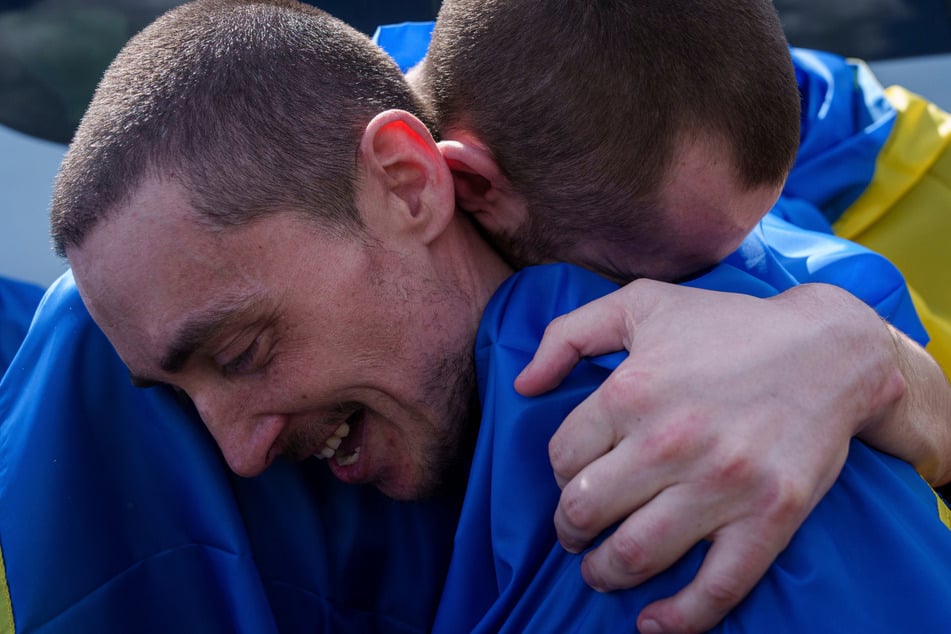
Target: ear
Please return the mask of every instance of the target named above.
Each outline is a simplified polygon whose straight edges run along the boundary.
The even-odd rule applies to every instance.
[[[384,223],[376,226],[387,232],[408,231],[428,243],[440,235],[452,219],[455,209],[452,176],[430,132],[422,122],[410,113],[399,110],[389,110],[375,116],[366,127],[359,147],[365,173],[364,186],[374,198],[366,203],[361,213],[375,215],[374,221]]]
[[[473,214],[476,220],[492,233],[508,233],[512,227],[520,226],[527,214],[525,199],[516,192],[487,147],[470,134],[457,134],[454,138],[439,142],[438,146],[452,174],[457,205],[462,209]]]

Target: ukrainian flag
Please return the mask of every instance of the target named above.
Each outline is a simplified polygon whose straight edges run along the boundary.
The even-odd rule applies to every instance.
[[[449,572],[433,630],[434,634],[461,632],[634,632],[638,615],[648,603],[674,594],[694,578],[711,544],[697,544],[670,568],[632,589],[601,594],[589,588],[580,575],[581,557],[568,553],[559,545],[551,519],[561,492],[552,477],[547,448],[549,438],[565,415],[602,383],[624,355],[620,353],[582,360],[558,389],[532,399],[516,394],[512,380],[531,358],[549,320],[618,288],[611,282],[568,264],[526,268],[509,279],[497,292],[484,313],[476,349],[483,417]],[[711,631],[726,634],[752,633],[853,632],[888,634],[899,632],[948,632],[951,625],[951,577],[947,573],[951,545],[947,508],[909,465],[854,441],[840,476],[747,598]],[[783,291],[805,269],[797,254],[803,236],[770,234],[783,228],[768,218],[747,241],[757,242],[767,236],[775,251],[750,243],[715,270],[691,283],[696,287],[766,295]],[[915,314],[902,308],[910,301],[898,272],[884,268],[871,278],[853,277],[850,258],[871,256],[855,245],[836,250],[834,236],[814,234],[818,253],[835,254],[819,262],[825,276],[859,283],[852,290],[899,324]]]
[[[951,268],[951,150],[951,115],[924,99],[896,85],[883,90],[864,63],[814,51],[795,49],[791,50],[803,99],[802,137],[799,155],[784,191],[784,197],[806,201],[818,209],[836,234],[864,245],[886,256],[901,270],[910,286],[917,310],[931,337],[927,348],[951,377],[951,289],[948,278]]]
[[[84,307],[68,272],[48,290],[0,386],[0,631],[4,634],[167,634],[248,634],[334,632],[383,632],[422,634],[428,631],[445,574],[458,508],[454,499],[436,498],[414,504],[397,504],[372,487],[347,486],[335,478],[321,461],[279,462],[257,478],[239,478],[229,471],[212,439],[194,413],[165,388],[133,388],[127,370]]]
[[[794,48],[790,49],[802,99],[801,142],[797,159],[775,212],[787,220],[806,229],[831,231],[886,255],[905,275],[918,311],[930,335],[928,349],[951,378],[951,293],[946,276],[951,272],[951,248],[946,247],[951,233],[951,116],[924,99],[897,86],[884,90],[863,62],[823,52]],[[424,56],[433,27],[432,22],[380,26],[373,37],[406,72]]]

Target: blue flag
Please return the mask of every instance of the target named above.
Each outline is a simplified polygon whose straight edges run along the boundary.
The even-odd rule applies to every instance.
[[[620,353],[582,361],[556,391],[531,399],[520,396],[512,387],[514,379],[531,358],[547,324],[556,317],[616,289],[615,284],[570,265],[547,265],[518,272],[496,293],[483,317],[476,350],[483,419],[448,577],[434,630],[437,634],[455,632],[635,632],[637,615],[650,602],[675,594],[695,577],[709,544],[695,546],[671,568],[632,590],[600,594],[586,585],[580,574],[581,556],[568,553],[558,544],[551,518],[560,495],[548,459],[547,442],[565,416],[603,381],[624,356]],[[854,632],[877,633],[947,631],[951,623],[951,575],[951,532],[939,513],[949,511],[909,465],[853,440],[843,473],[750,595],[714,630],[718,632]],[[780,256],[758,271],[774,271],[754,281],[742,267],[725,265],[691,283],[700,288],[762,290],[775,282],[778,291],[787,283],[785,276],[803,262]],[[902,279],[894,273],[859,290],[881,298],[880,311],[904,313],[907,296],[897,302],[892,290],[902,295]],[[745,251],[758,251],[755,237]]]

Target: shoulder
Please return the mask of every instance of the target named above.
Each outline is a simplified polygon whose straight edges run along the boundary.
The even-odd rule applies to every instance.
[[[496,344],[503,344],[533,353],[547,326],[552,320],[618,288],[617,284],[594,273],[573,265],[560,263],[529,267],[517,272],[502,284],[490,300],[483,314],[477,341],[477,349]]]

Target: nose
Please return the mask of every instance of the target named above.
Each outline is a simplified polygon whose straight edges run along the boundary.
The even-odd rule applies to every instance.
[[[257,413],[252,406],[253,399],[237,399],[225,392],[212,390],[203,390],[191,396],[199,415],[216,442],[230,468],[239,476],[252,477],[261,474],[275,459],[276,442],[284,427],[284,417],[278,415]]]

